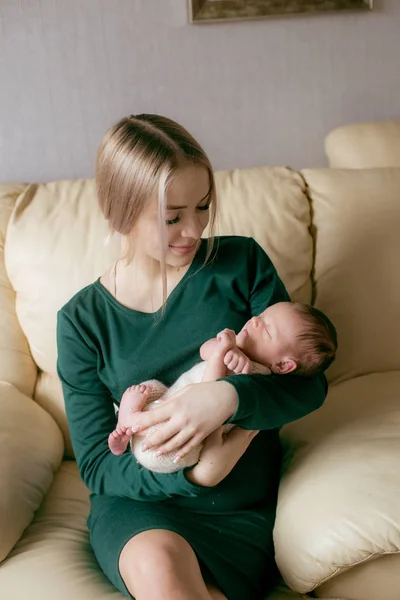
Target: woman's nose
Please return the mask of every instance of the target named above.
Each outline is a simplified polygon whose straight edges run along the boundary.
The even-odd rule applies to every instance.
[[[188,238],[196,240],[200,239],[202,233],[204,229],[197,219],[193,219],[183,224],[181,232],[181,236],[184,238]]]

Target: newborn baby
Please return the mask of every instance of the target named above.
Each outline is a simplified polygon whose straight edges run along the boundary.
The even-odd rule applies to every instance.
[[[133,434],[130,428],[131,424],[132,408],[137,405],[138,395],[149,400],[144,410],[152,410],[186,385],[206,381],[213,381],[231,374],[251,374],[255,373],[284,375],[290,373],[301,376],[310,377],[322,372],[334,361],[337,345],[336,330],[328,318],[320,311],[311,306],[288,302],[280,302],[269,307],[262,313],[248,321],[237,336],[233,331],[226,329],[215,338],[207,341],[201,346],[200,355],[203,360],[181,376],[169,389],[160,382],[153,380],[128,388],[121,399],[119,410],[117,428],[109,435],[109,447],[114,454],[119,455],[125,453],[129,441],[133,453],[140,464],[153,471],[168,473],[192,466],[198,462],[202,445],[198,446],[177,462],[177,452],[173,452],[157,457],[155,448],[144,452],[141,448],[144,438],[163,425],[163,423],[146,430],[145,435]],[[226,425],[227,431],[234,425]]]

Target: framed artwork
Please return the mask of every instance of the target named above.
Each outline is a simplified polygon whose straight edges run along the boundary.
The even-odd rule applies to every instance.
[[[253,19],[260,19],[277,16],[311,13],[318,13],[340,11],[371,10],[373,6],[373,0],[189,0],[189,21],[194,24]]]

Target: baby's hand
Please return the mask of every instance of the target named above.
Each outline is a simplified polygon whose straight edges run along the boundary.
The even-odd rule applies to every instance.
[[[217,340],[220,342],[224,343],[228,343],[232,345],[232,346],[236,346],[236,333],[231,329],[222,329],[217,336]]]
[[[236,347],[229,350],[225,355],[224,359],[224,363],[230,371],[232,371],[236,374],[250,374],[251,370],[251,360],[241,351]]]
[[[230,329],[225,329],[219,332],[217,336],[217,343],[218,341],[217,351],[218,355],[222,357],[230,350],[236,348],[236,336],[235,332]]]

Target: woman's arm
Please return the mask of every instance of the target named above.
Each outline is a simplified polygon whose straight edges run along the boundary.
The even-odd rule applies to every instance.
[[[326,378],[322,375],[313,379],[309,379],[287,375],[238,375],[220,381],[226,381],[235,387],[238,399],[238,406],[236,411],[227,422],[235,424],[245,429],[258,429],[262,430],[279,428],[286,424],[301,418],[323,405],[327,391]]]
[[[324,376],[308,379],[293,375],[243,375],[220,379],[232,385],[237,392],[238,402],[237,410],[227,422],[236,424],[245,429],[275,429],[300,418],[317,409],[323,404],[327,391],[327,384]],[[281,301],[291,301],[289,296],[271,261],[264,251],[255,241],[251,239],[249,250],[248,262],[249,280],[249,304],[252,316],[260,314],[268,306]]]
[[[82,479],[90,490],[98,494],[116,495],[137,500],[160,501],[177,495],[190,497],[198,495],[207,489],[196,485],[186,480],[184,471],[168,474],[158,474],[141,467],[130,452],[118,457],[113,455],[108,448],[108,435],[116,426],[116,419],[111,394],[99,379],[97,372],[97,356],[74,324],[66,314],[60,311],[58,315],[57,333],[58,353],[57,370],[62,383],[67,414],[74,451]]]

